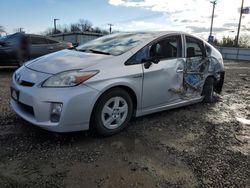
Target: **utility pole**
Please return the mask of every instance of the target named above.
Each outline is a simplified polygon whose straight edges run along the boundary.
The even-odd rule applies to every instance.
[[[209,38],[209,42],[212,42],[212,38],[213,26],[214,17],[215,7],[217,3],[217,0],[213,0],[215,1],[211,1],[209,2],[213,4],[213,7],[211,21],[210,33]]]
[[[235,44],[236,47],[238,47],[239,41],[239,37],[240,33],[241,23],[243,11],[244,4],[244,0],[242,0],[242,2],[240,12],[240,16],[239,21],[237,34]]]
[[[54,33],[55,35],[57,31],[56,26],[56,22],[60,19],[54,19]]]
[[[22,27],[18,28],[19,32],[23,32],[23,29],[25,28],[20,28]]]
[[[110,26],[109,27],[110,35],[112,32],[112,26],[115,26],[112,24],[106,24]]]

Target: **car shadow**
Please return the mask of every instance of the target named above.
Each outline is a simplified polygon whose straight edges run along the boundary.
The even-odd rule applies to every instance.
[[[60,146],[74,145],[99,142],[109,142],[122,139],[127,139],[141,131],[145,129],[155,128],[147,125],[150,124],[154,125],[154,124],[160,121],[172,121],[173,119],[173,124],[177,123],[176,122],[175,118],[179,119],[180,118],[189,111],[193,113],[199,112],[201,110],[205,112],[212,110],[216,103],[204,104],[206,103],[199,103],[191,105],[177,108],[169,110],[151,114],[144,116],[136,118],[132,118],[130,122],[128,127],[121,132],[115,135],[107,137],[99,136],[92,131],[83,131],[64,133],[56,133],[44,130],[31,124],[20,118],[17,118],[19,132],[17,137],[22,138],[26,138],[30,145],[35,145],[44,144],[50,147],[60,144]]]

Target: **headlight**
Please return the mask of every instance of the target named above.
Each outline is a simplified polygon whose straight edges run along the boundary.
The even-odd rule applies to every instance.
[[[100,71],[87,71],[85,72],[81,70],[72,70],[70,71],[62,72],[50,77],[51,78],[46,79],[42,85],[42,87],[70,87],[78,85],[89,79],[98,73]]]

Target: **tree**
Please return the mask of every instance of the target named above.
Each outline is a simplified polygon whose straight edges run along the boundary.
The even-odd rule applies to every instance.
[[[223,38],[221,40],[215,39],[213,44],[216,46],[227,47],[234,47],[235,40],[234,39],[229,37],[230,36],[225,37],[227,36],[223,36]]]
[[[234,47],[235,43],[235,40],[234,39],[229,37],[230,36],[226,37],[224,36],[222,39],[221,46],[228,47]]]
[[[109,32],[98,27],[94,27],[96,28],[92,28],[92,32],[96,33],[105,34],[103,35],[109,34]]]
[[[244,34],[240,36],[239,42],[239,46],[243,48],[249,48],[250,46],[250,36],[246,34]]]
[[[99,33],[105,35],[110,33],[106,30],[104,30],[99,27],[93,27],[92,23],[90,21],[82,19],[81,18],[78,22],[70,24],[71,25],[62,25],[64,26],[58,25],[56,33],[60,33],[77,32],[88,32]],[[43,33],[46,35],[50,35],[55,34],[54,29],[50,28],[49,28]]]
[[[4,27],[0,25],[0,34],[3,33],[5,33],[5,31]]]
[[[213,45],[217,46],[221,46],[220,41],[217,39],[215,39],[213,43]]]
[[[82,30],[80,29],[78,24],[71,24],[70,27],[70,31],[73,32],[78,32]]]
[[[53,28],[49,28],[45,31],[44,32],[43,34],[47,36],[53,35],[54,33],[54,29]]]
[[[61,33],[66,33],[70,32],[70,28],[65,24],[60,30],[63,32]]]
[[[92,31],[96,33],[102,33],[102,31],[99,27],[95,27],[95,29],[94,27]]]
[[[92,23],[90,21],[82,19],[81,19],[78,21],[78,25],[82,32],[91,32],[93,28],[92,27]]]
[[[216,39],[213,44],[216,46],[227,47],[235,47],[235,39],[228,36],[223,36],[222,40],[218,40]],[[250,46],[250,36],[246,34],[244,34],[240,36],[239,41],[239,47],[242,48],[249,48]]]

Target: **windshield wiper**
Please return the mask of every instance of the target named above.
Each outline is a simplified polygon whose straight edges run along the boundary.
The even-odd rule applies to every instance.
[[[86,52],[90,52],[94,53],[107,55],[111,55],[109,52],[105,52],[97,50],[91,49],[86,49],[82,50],[77,50],[79,51]]]

